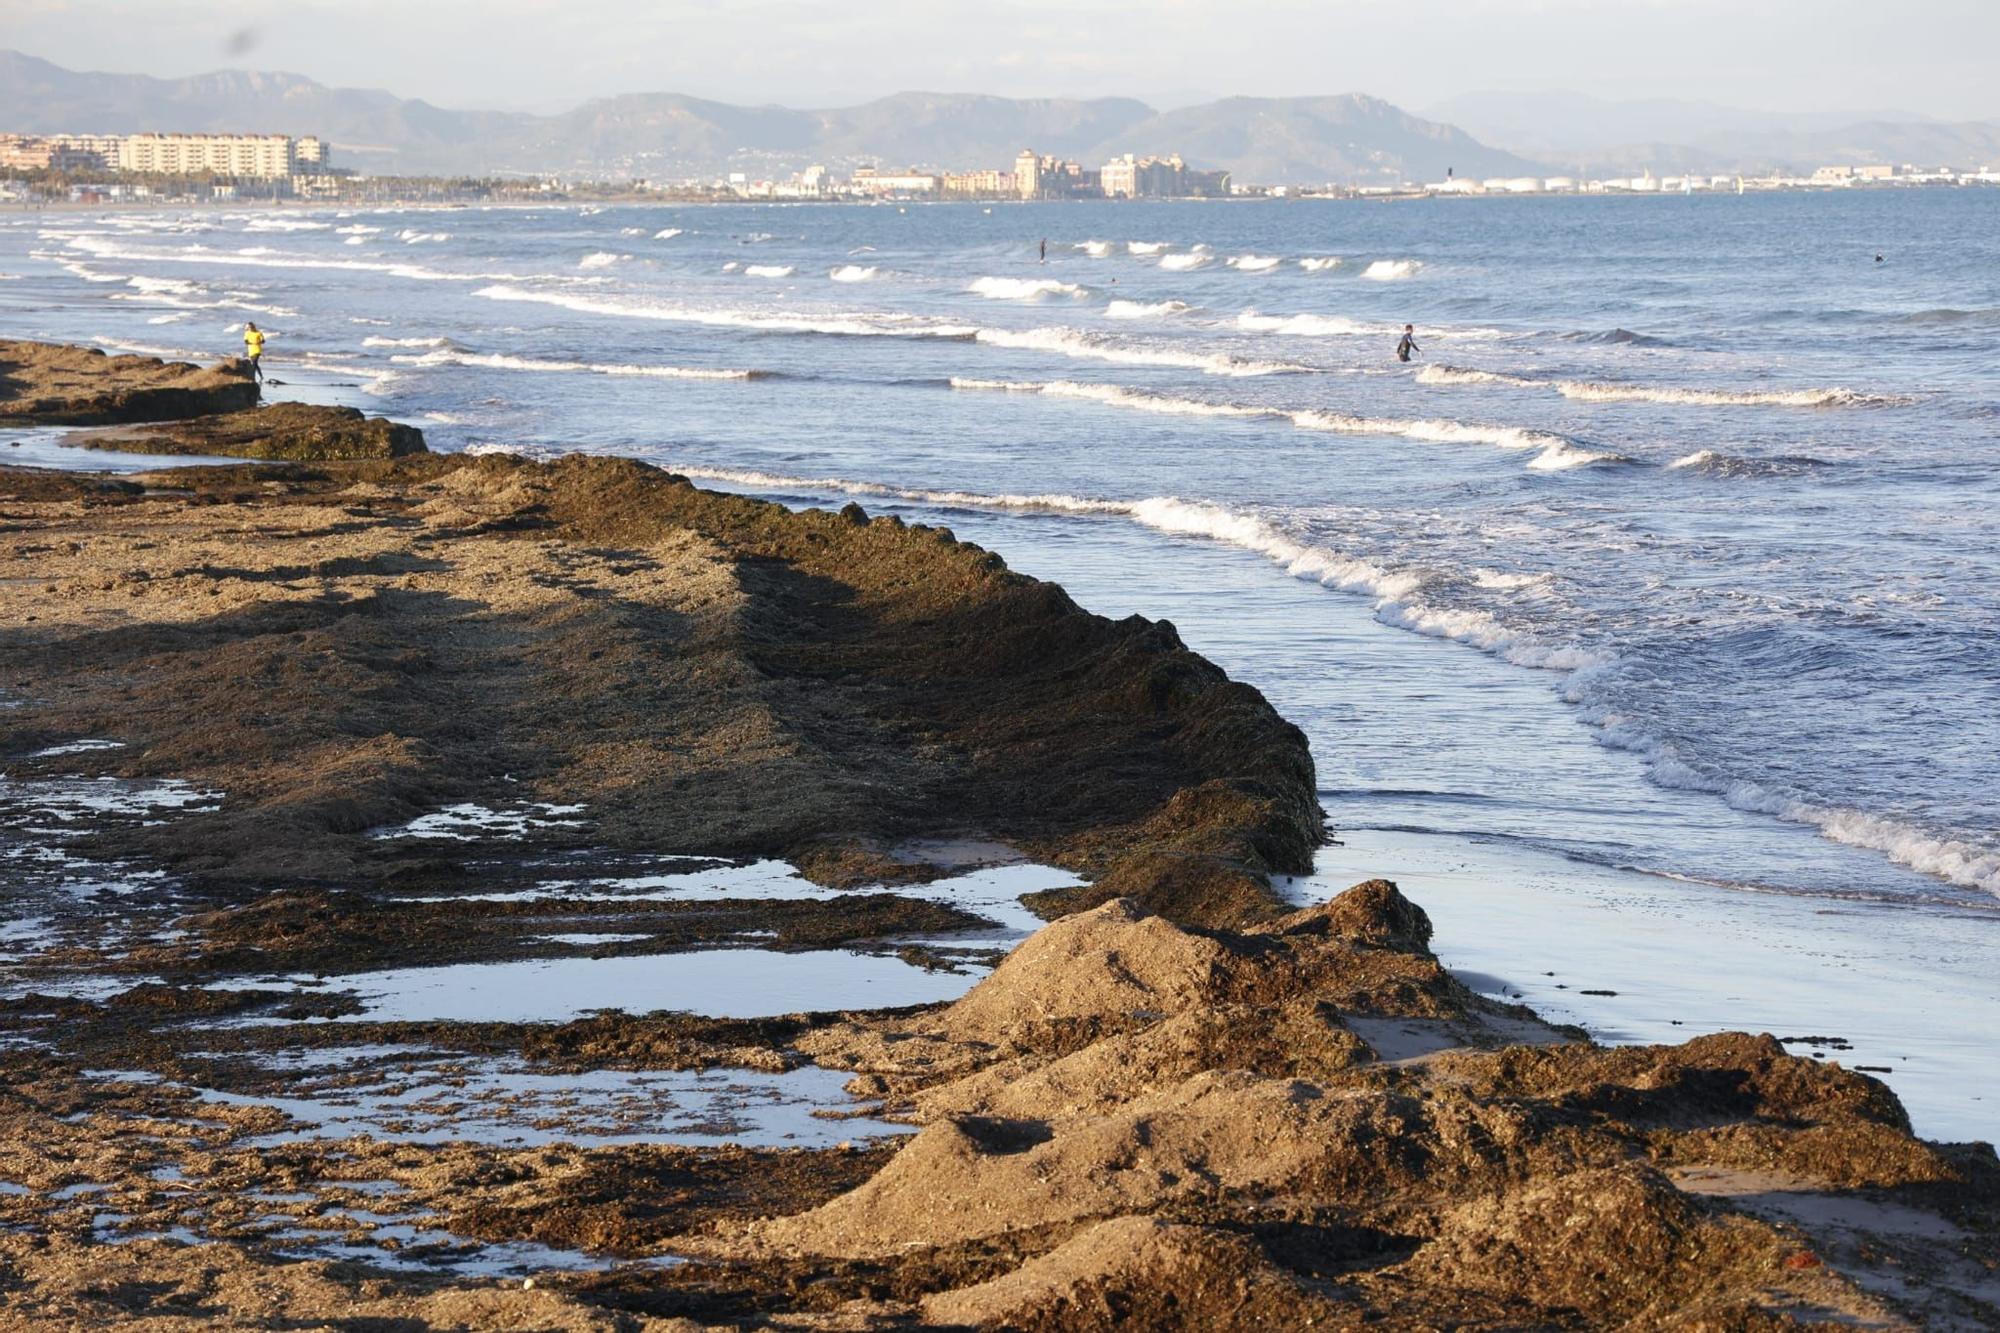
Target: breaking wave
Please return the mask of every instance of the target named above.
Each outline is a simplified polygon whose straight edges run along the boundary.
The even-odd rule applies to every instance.
[[[1278,257],[1248,254],[1229,258],[1226,262],[1229,266],[1244,272],[1267,272],[1277,267],[1283,261]]]
[[[1328,271],[1343,265],[1343,260],[1338,257],[1306,257],[1298,260],[1298,264],[1301,269],[1308,272],[1317,272]]]
[[[1733,455],[1710,449],[1703,449],[1675,459],[1667,465],[1669,469],[1688,470],[1723,477],[1745,477],[1793,475],[1828,465],[1826,460],[1803,455],[1785,455],[1763,459]]]
[[[1237,316],[1236,325],[1247,331],[1311,337],[1373,335],[1381,333],[1386,326],[1370,325],[1336,316],[1305,314],[1286,316],[1260,314],[1254,311],[1245,311]]]
[[[578,269],[589,270],[607,268],[630,259],[632,256],[608,252],[595,252],[587,255],[578,261]]]
[[[1107,317],[1115,319],[1145,319],[1170,316],[1184,313],[1193,308],[1189,304],[1175,300],[1149,303],[1120,299],[1111,301],[1105,311]]]
[[[913,316],[880,312],[816,315],[795,315],[727,310],[698,309],[498,284],[478,289],[473,295],[495,300],[550,304],[580,312],[786,333],[963,340],[993,346],[1120,364],[1181,367],[1219,376],[1243,377],[1306,372],[1311,368],[1293,363],[1249,359],[1222,353],[1205,353],[1137,344],[1068,328],[1049,327],[1020,330],[932,322]]]
[[[651,365],[607,364],[525,358],[502,354],[485,354],[445,348],[423,354],[391,356],[391,362],[420,367],[447,365],[544,373],[592,373],[601,375],[696,380],[746,380],[764,377],[763,373],[749,370],[693,368]]]
[[[1416,377],[1420,383],[1436,385],[1466,385],[1485,384],[1552,389],[1567,398],[1588,402],[1649,402],[1665,404],[1708,406],[1861,407],[1901,405],[1911,400],[1897,396],[1860,393],[1842,388],[1815,388],[1791,390],[1718,390],[1528,377],[1442,365],[1426,366]]]
[[[752,264],[742,269],[746,276],[777,279],[793,276],[796,270],[794,266],[784,265]]]
[[[1449,571],[1391,568],[1294,537],[1265,518],[1205,502],[1164,495],[1136,500],[1108,500],[1064,494],[994,494],[891,486],[833,478],[792,477],[759,471],[675,465],[671,469],[690,478],[719,481],[760,489],[819,492],[908,501],[939,506],[1118,517],[1162,533],[1217,541],[1259,554],[1296,577],[1334,589],[1374,596],[1377,619],[1427,636],[1457,640],[1527,668],[1573,671],[1604,666],[1614,660],[1611,655],[1579,644],[1551,641],[1507,626],[1485,611],[1434,606],[1415,599],[1425,587],[1476,580]]]
[[[1752,781],[1719,774],[1682,755],[1674,744],[1660,739],[1618,714],[1585,712],[1586,719],[1597,728],[1600,743],[1636,754],[1645,763],[1649,779],[1662,787],[1717,795],[1734,808],[1812,827],[1829,840],[1882,853],[1892,861],[1957,885],[2000,895],[2000,851],[1891,818],[1774,791]]]
[[[1129,365],[1182,367],[1217,376],[1242,377],[1309,372],[1309,367],[1292,363],[1249,359],[1223,353],[1205,353],[1111,341],[1098,335],[1065,328],[1042,328],[1027,330],[981,328],[973,337],[981,344],[1049,352],[1071,357]]]
[[[1077,297],[1085,295],[1087,290],[1081,286],[1052,279],[1011,278],[986,276],[975,280],[967,287],[968,291],[988,299],[1032,300],[1054,295]]]
[[[869,281],[879,276],[879,271],[876,267],[851,264],[837,266],[829,272],[829,277],[832,281],[846,283]]]
[[[1164,270],[1179,272],[1197,269],[1209,263],[1212,257],[1208,254],[1197,252],[1163,255],[1158,262],[1158,267]]]
[[[683,234],[683,229],[675,227],[668,227],[655,232],[653,239],[671,239]]]
[[[1373,280],[1382,281],[1397,280],[1413,276],[1422,266],[1419,261],[1404,259],[1397,260],[1378,260],[1371,263],[1363,270],[1362,277]]]
[[[949,382],[953,389],[1008,392],[1095,402],[1132,410],[1168,415],[1285,421],[1302,430],[1344,434],[1402,437],[1429,443],[1482,444],[1508,450],[1534,451],[1526,466],[1541,471],[1564,470],[1594,464],[1632,462],[1624,456],[1595,449],[1561,434],[1518,427],[1489,426],[1444,419],[1414,419],[1365,417],[1314,409],[1293,409],[1216,402],[1134,390],[1117,385],[1069,381],[1011,381],[955,377]]]
[[[1127,241],[1127,249],[1130,254],[1137,256],[1148,256],[1158,254],[1167,248],[1167,242],[1151,242]]]
[[[446,346],[450,340],[442,337],[429,337],[397,338],[377,336],[367,336],[362,341],[362,346],[377,348],[432,348]]]

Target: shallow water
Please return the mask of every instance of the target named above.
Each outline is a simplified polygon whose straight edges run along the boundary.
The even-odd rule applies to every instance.
[[[336,1050],[286,1062],[294,1076],[284,1095],[245,1094],[197,1089],[205,1102],[273,1107],[300,1123],[300,1129],[277,1132],[255,1141],[267,1147],[305,1139],[344,1139],[363,1134],[382,1141],[436,1144],[466,1141],[502,1147],[529,1147],[560,1143],[594,1146],[647,1143],[816,1148],[910,1132],[909,1127],[856,1115],[858,1103],[842,1090],[848,1075],[810,1067],[781,1074],[744,1070],[537,1072],[518,1061],[439,1055],[374,1056],[363,1073]]]
[[[544,959],[385,970],[341,976],[334,984],[359,996],[365,1010],[348,1021],[564,1022],[607,1008],[629,1012],[682,1011],[717,1017],[763,1017],[797,1012],[892,1007],[956,998],[975,978],[952,971],[927,971],[893,957],[836,950],[791,953],[757,949],[724,949],[635,957]]]

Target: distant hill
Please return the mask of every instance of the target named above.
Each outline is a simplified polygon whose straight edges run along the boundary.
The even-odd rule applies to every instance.
[[[1198,165],[1224,165],[1245,181],[1389,183],[1442,180],[1450,169],[1462,177],[1478,178],[1543,173],[1537,162],[1485,146],[1455,126],[1421,119],[1379,99],[1360,94],[1340,96],[1271,99],[1236,97],[1162,114],[1126,129],[1117,143],[1099,143],[1094,160],[1124,151],[1163,153],[1178,150]]]
[[[1230,98],[1163,113],[1132,99],[1015,99],[967,94],[905,92],[853,107],[821,110],[737,106],[666,92],[599,98],[557,115],[450,110],[380,91],[329,88],[297,74],[222,72],[179,79],[75,72],[22,53],[0,50],[0,131],[256,130],[321,135],[333,143],[338,163],[373,172],[562,172],[672,177],[738,170],[769,176],[819,162],[842,170],[863,162],[930,167],[1008,166],[1023,146],[1096,164],[1120,153],[1181,153],[1196,167],[1229,169],[1239,180],[1269,183],[1374,182],[1439,179],[1449,167],[1464,177],[1533,173],[1539,168],[1525,158],[1486,147],[1453,126],[1426,121],[1366,95],[1278,99]]]
[[[450,111],[380,91],[333,89],[294,74],[226,71],[176,79],[131,75],[74,72],[20,52],[0,50],[0,131],[28,132],[241,131],[319,134],[332,140],[348,165],[376,169],[394,164],[422,170],[444,170],[481,161],[487,144],[505,143],[535,118],[511,113]]]
[[[1723,172],[1806,171],[1825,164],[1909,163],[1974,167],[2000,161],[2000,122],[1947,123],[1913,113],[1888,110],[1818,113],[1777,113],[1675,99],[1616,101],[1567,92],[1487,93],[1458,96],[1429,109],[1428,114],[1463,125],[1483,140],[1575,172],[1622,174],[1650,166],[1656,173],[1689,169]]]

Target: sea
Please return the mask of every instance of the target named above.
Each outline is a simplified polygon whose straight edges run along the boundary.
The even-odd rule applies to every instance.
[[[1987,1045],[2000,1024],[2000,189],[1966,188],[1639,197],[578,207],[0,212],[0,333],[192,359],[236,353],[246,318],[268,330],[271,396],[350,404],[420,425],[434,449],[636,456],[712,485],[802,505],[847,504],[947,526],[1102,612],[1171,619],[1192,647],[1261,690],[1311,737],[1334,844],[1302,897],[1384,873],[1431,907],[1445,958],[1485,985],[1615,1040],[1666,1040],[1725,1025],[1798,1038],[1791,1048],[1891,1071],[1924,1133],[2000,1138],[2000,1074]],[[1406,365],[1393,352],[1405,324],[1420,349]],[[44,458],[48,437],[12,440]]]

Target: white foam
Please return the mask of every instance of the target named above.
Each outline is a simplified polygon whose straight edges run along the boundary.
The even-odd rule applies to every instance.
[[[1150,303],[1119,299],[1110,302],[1105,312],[1107,318],[1132,320],[1165,317],[1184,313],[1193,307],[1176,299]]]
[[[1329,271],[1342,265],[1343,261],[1340,257],[1305,257],[1298,260],[1298,264],[1301,269],[1308,272],[1318,272]]]
[[[285,232],[329,230],[331,223],[277,216],[260,215],[249,218],[244,227],[245,232]]]
[[[1396,260],[1378,260],[1369,264],[1362,274],[1364,278],[1380,281],[1398,280],[1413,276],[1422,266],[1419,261],[1404,259]]]
[[[610,252],[594,252],[586,255],[578,261],[577,268],[585,270],[591,270],[607,268],[628,260],[632,256]]]
[[[442,337],[420,337],[398,338],[375,336],[367,336],[362,341],[363,347],[386,348],[410,348],[417,347],[428,348],[441,347],[448,344],[449,339]]]
[[[1812,827],[1831,841],[1880,852],[1895,862],[1959,886],[2000,895],[2000,852],[1952,834],[1934,832],[1896,819],[1771,791],[1757,783],[1715,774],[1683,757],[1675,745],[1655,737],[1624,716],[1586,710],[1585,719],[1598,728],[1599,743],[1638,754],[1646,765],[1648,776],[1658,786],[1720,795],[1731,807]]]
[[[1007,381],[955,377],[949,382],[954,389],[1003,391],[1089,401],[1156,414],[1284,420],[1300,429],[1341,434],[1397,436],[1429,443],[1454,444],[1482,444],[1508,450],[1535,451],[1527,466],[1538,471],[1564,470],[1596,463],[1629,462],[1622,455],[1592,449],[1556,433],[1520,427],[1483,425],[1447,419],[1413,419],[1359,416],[1317,409],[1293,409],[1226,403],[1149,393],[1109,384],[1062,381]]]
[[[1910,400],[1892,395],[1865,394],[1837,387],[1788,390],[1742,390],[1706,389],[1529,377],[1446,365],[1426,366],[1416,377],[1420,383],[1439,385],[1501,385],[1510,387],[1552,389],[1568,399],[1590,402],[1648,402],[1677,405],[1714,406],[1775,406],[1803,408],[1898,405]]]
[[[274,268],[287,270],[306,269],[375,272],[421,281],[521,281],[525,275],[502,273],[455,273],[426,268],[416,264],[323,258],[276,252],[256,246],[257,253],[229,253],[196,246],[174,249],[122,247],[110,241],[81,236],[70,242],[72,247],[97,257],[136,261]]]
[[[1910,400],[1894,396],[1864,394],[1837,387],[1793,390],[1720,390],[1659,387],[1564,380],[1555,382],[1553,387],[1565,397],[1581,401],[1600,402],[1634,401],[1705,406],[1774,406],[1797,407],[1876,406],[1905,403]]]
[[[789,333],[969,340],[988,345],[1121,364],[1183,367],[1215,375],[1237,377],[1309,371],[1302,365],[1126,342],[1070,328],[1002,329],[936,322],[892,311],[794,315],[723,309],[703,309],[500,284],[479,289],[474,294],[488,299],[550,304],[580,312]]]
[[[876,267],[851,264],[836,267],[830,271],[829,278],[834,282],[850,283],[870,281],[879,276],[879,271]]]
[[[1097,335],[1066,328],[1055,327],[1026,330],[980,329],[974,339],[980,343],[1021,349],[1051,352],[1074,358],[1098,360],[1119,364],[1181,367],[1219,376],[1244,377],[1306,372],[1310,368],[1285,362],[1251,360],[1223,353],[1209,353],[1165,347],[1111,341]]]
[[[1415,377],[1419,383],[1431,385],[1497,384],[1531,386],[1547,382],[1528,379],[1481,370],[1461,368],[1442,364],[1424,366]]]
[[[1276,268],[1283,261],[1278,257],[1249,254],[1230,258],[1226,261],[1228,265],[1244,272],[1267,272]]]
[[[654,239],[671,239],[683,234],[683,229],[669,226],[654,233]]]
[[[521,288],[504,283],[481,288],[473,295],[493,300],[550,304],[582,313],[790,333],[971,339],[980,331],[976,326],[921,322],[915,317],[884,313],[836,313],[824,315],[790,315],[721,309],[702,309],[626,299],[595,297],[555,290]]]
[[[1145,393],[1110,384],[1067,381],[1035,382],[992,380],[953,377],[949,382],[954,389],[1008,392],[1097,402],[1164,415],[1250,418],[1283,415],[1265,409]]]
[[[1204,266],[1210,262],[1211,256],[1198,252],[1163,255],[1158,262],[1158,267],[1165,270],[1179,272],[1190,271]]]
[[[1054,295],[1077,297],[1086,294],[1082,286],[1051,279],[1012,278],[985,276],[972,281],[967,290],[988,299],[1032,300]]]
[[[1511,629],[1483,611],[1436,608],[1413,600],[1422,589],[1441,578],[1437,572],[1395,569],[1295,538],[1265,519],[1206,502],[1163,496],[1127,501],[1096,499],[1063,494],[1013,495],[903,488],[832,478],[799,478],[761,472],[676,466],[674,470],[690,477],[724,481],[761,489],[799,490],[870,496],[939,505],[1121,517],[1163,533],[1215,540],[1260,554],[1298,578],[1376,598],[1376,616],[1385,623],[1434,637],[1453,639],[1528,668],[1569,672],[1598,669],[1616,660],[1609,655],[1575,643],[1551,642]],[[986,387],[1019,389],[1001,382],[986,382]]]
[[[1100,258],[1108,256],[1111,252],[1113,247],[1111,242],[1098,240],[1091,240],[1083,243],[1078,247],[1093,258]]]
[[[1236,319],[1237,326],[1247,331],[1293,336],[1314,337],[1375,335],[1382,332],[1383,326],[1368,325],[1338,316],[1303,314],[1286,316],[1258,314],[1255,310],[1242,312]]]
[[[754,264],[746,266],[743,270],[746,276],[766,278],[785,278],[795,275],[795,267],[787,265]]]
[[[439,232],[424,232],[412,229],[405,229],[398,234],[400,239],[409,245],[442,243],[450,239],[449,233]]]
[[[1167,243],[1163,242],[1151,242],[1127,241],[1127,249],[1130,254],[1137,256],[1148,256],[1157,254],[1166,249]]]
[[[449,348],[442,348],[422,355],[391,357],[392,362],[416,366],[456,365],[481,368],[548,373],[592,373],[605,375],[697,380],[747,380],[756,377],[756,372],[748,370],[691,368],[658,365],[610,364],[524,358],[503,354],[471,353]]]

